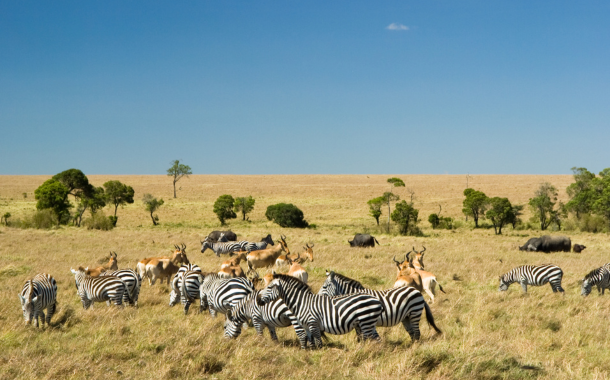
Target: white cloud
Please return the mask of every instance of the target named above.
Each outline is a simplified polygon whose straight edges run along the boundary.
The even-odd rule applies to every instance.
[[[399,23],[392,23],[386,27],[386,29],[394,31],[408,31],[409,29],[409,27]]]

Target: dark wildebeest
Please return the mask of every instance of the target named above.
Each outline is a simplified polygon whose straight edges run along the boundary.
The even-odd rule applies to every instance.
[[[375,241],[379,246],[379,242],[376,239],[376,238],[368,234],[356,234],[353,240],[347,242],[349,243],[351,247],[375,247]]]
[[[208,241],[211,243],[216,243],[223,233],[228,242],[229,241],[237,241],[237,235],[233,232],[229,230],[227,231],[212,231],[208,236]]]
[[[532,238],[527,241],[524,245],[518,248],[522,251],[538,251],[547,253],[563,251],[564,252],[570,252],[571,248],[571,242],[570,238],[563,236],[553,236],[545,235],[538,238]]]
[[[586,246],[579,244],[574,244],[573,248],[573,252],[577,253],[581,253],[586,247]]]

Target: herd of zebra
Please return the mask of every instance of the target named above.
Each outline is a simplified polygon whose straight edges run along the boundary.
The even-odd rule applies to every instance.
[[[243,326],[253,325],[259,335],[267,327],[273,340],[277,340],[276,327],[293,327],[302,348],[321,346],[325,333],[339,335],[355,330],[359,340],[380,339],[376,328],[396,326],[401,323],[413,341],[420,339],[420,320],[425,311],[427,323],[438,333],[442,332],[436,325],[431,309],[417,286],[397,282],[393,288],[382,290],[367,289],[358,281],[327,269],[324,284],[316,294],[302,277],[295,275],[290,271],[286,274],[273,272],[260,278],[255,269],[273,264],[259,265],[256,257],[270,255],[275,264],[282,252],[289,263],[293,263],[284,235],[278,242],[278,248],[266,248],[274,243],[269,234],[260,243],[229,242],[210,242],[208,238],[202,242],[202,253],[209,247],[218,255],[238,253],[237,257],[247,257],[249,276],[241,275],[228,276],[220,272],[203,272],[199,266],[188,262],[180,264],[172,274],[169,306],[182,303],[185,315],[196,300],[200,300],[199,313],[207,309],[213,318],[219,313],[225,314],[224,337],[237,339]],[[134,269],[118,269],[116,253],[110,254],[110,270],[97,268],[93,270],[81,267],[72,270],[78,295],[85,310],[96,302],[113,303],[118,306],[125,304],[137,306],[143,275]],[[25,321],[39,326],[39,319],[49,324],[56,309],[57,283],[51,275],[41,273],[26,281],[19,295]],[[563,272],[559,267],[551,264],[538,266],[527,265],[516,268],[500,277],[500,291],[506,291],[511,283],[519,283],[526,293],[528,285],[541,286],[549,282],[554,292],[564,292],[561,283]],[[610,263],[587,274],[582,282],[582,295],[588,295],[595,284],[602,293],[610,284]],[[174,257],[156,258],[158,267],[165,268],[171,267],[173,258],[180,253],[186,258],[184,245],[177,248]],[[404,274],[403,263],[408,262],[410,269],[415,270],[414,259],[407,254],[404,262],[395,261],[399,270],[399,280]],[[423,252],[416,252],[419,268],[423,269]],[[313,262],[313,247],[308,244],[304,248]]]

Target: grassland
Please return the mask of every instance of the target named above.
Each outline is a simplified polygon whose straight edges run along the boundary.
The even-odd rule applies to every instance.
[[[147,192],[167,200],[158,213],[161,225],[154,228],[140,201],[119,210],[118,228],[107,232],[68,227],[52,230],[23,230],[0,226],[0,379],[27,378],[327,378],[351,378],[510,379],[534,378],[557,379],[600,379],[610,377],[610,353],[607,347],[610,298],[596,295],[581,298],[579,281],[586,272],[610,261],[608,235],[568,232],[573,241],[587,245],[585,253],[523,253],[516,246],[541,231],[513,231],[508,227],[502,236],[493,236],[493,229],[471,229],[468,224],[454,231],[431,230],[426,219],[441,203],[444,215],[462,219],[461,206],[465,176],[427,175],[400,176],[415,193],[415,205],[419,210],[425,237],[405,237],[378,233],[373,219],[367,215],[366,201],[388,189],[384,176],[298,176],[192,176],[179,182],[178,199],[172,199],[171,181],[165,176],[89,176],[91,182],[98,186],[109,179],[118,179],[134,187],[138,199]],[[296,252],[307,242],[315,242],[315,261],[306,263],[312,287],[316,292],[323,280],[326,267],[360,280],[376,290],[393,286],[395,274],[392,256],[403,255],[413,246],[427,246],[426,265],[435,274],[448,294],[440,294],[431,306],[442,335],[437,335],[422,321],[422,342],[413,344],[401,326],[380,330],[382,343],[358,343],[353,334],[332,337],[325,348],[315,351],[300,350],[293,330],[279,329],[280,343],[258,338],[250,328],[237,340],[225,341],[222,336],[222,318],[211,319],[209,314],[184,316],[180,307],[168,308],[168,286],[142,286],[139,309],[98,306],[84,312],[75,291],[70,267],[95,264],[111,250],[118,253],[119,267],[133,267],[140,258],[168,253],[174,244],[186,242],[189,259],[206,270],[218,268],[221,261],[209,252],[199,253],[199,241],[210,231],[220,226],[211,209],[215,199],[222,194],[256,197],[256,205],[249,222],[230,220],[230,228],[242,238],[258,239],[267,233],[287,235],[290,249]],[[50,328],[40,331],[24,325],[17,295],[24,281],[40,271],[52,274],[58,282],[59,309]],[[572,176],[488,176],[472,176],[469,185],[491,196],[506,196],[514,203],[525,204],[540,183],[547,181],[564,190]],[[513,284],[507,293],[498,293],[498,276],[516,266],[551,262],[563,268],[565,296],[553,294],[549,286],[531,288],[526,296]],[[47,176],[0,176],[0,214],[9,211],[16,218],[24,216],[35,208],[33,192]],[[266,221],[264,214],[267,204],[290,202],[299,206],[316,229],[283,229]],[[373,231],[382,245],[374,249],[350,249],[345,241],[356,232]],[[395,191],[406,199],[406,188]]]

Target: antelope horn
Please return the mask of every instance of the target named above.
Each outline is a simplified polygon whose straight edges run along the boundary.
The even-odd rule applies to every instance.
[[[402,264],[396,260],[395,257],[394,255],[393,260],[397,265],[398,265]]]
[[[423,249],[424,247],[423,251],[419,252],[421,254],[426,251],[426,247],[422,245]]]
[[[405,256],[405,260],[410,261],[409,256],[411,252],[408,252]]]
[[[33,291],[33,282],[31,279],[29,282],[30,288],[30,290],[28,296],[28,302],[31,302],[32,301]]]
[[[312,244],[310,248],[313,248],[315,244],[315,243],[312,242]]]
[[[281,239],[285,242],[286,236],[285,235],[281,235]]]

